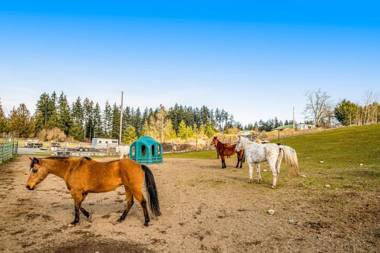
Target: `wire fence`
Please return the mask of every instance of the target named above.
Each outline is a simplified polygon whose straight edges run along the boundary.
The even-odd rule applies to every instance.
[[[17,154],[18,144],[18,142],[12,139],[8,139],[1,142],[0,143],[0,164],[10,159]]]

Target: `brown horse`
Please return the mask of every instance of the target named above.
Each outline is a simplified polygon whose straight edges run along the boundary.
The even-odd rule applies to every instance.
[[[127,204],[127,206],[118,221],[123,222],[134,203],[133,197],[142,205],[145,221],[144,225],[148,226],[150,220],[145,199],[142,192],[143,183],[145,177],[145,183],[149,197],[151,210],[155,216],[161,215],[160,210],[157,190],[153,174],[147,166],[139,164],[131,160],[127,159],[104,162],[98,162],[86,157],[76,158],[72,157],[68,158],[55,157],[39,158],[31,158],[30,173],[26,186],[27,190],[33,190],[42,181],[46,178],[48,174],[53,174],[63,179],[74,201],[75,218],[71,224],[75,225],[79,223],[79,210],[89,219],[91,215],[81,205],[88,193],[98,193],[112,191],[122,185],[124,185]]]
[[[218,140],[219,139],[215,136],[212,140],[211,144],[215,146],[217,151],[218,156],[221,158],[222,164],[222,168],[226,168],[225,157],[225,156],[229,157],[233,155],[235,153],[237,153],[238,162],[237,163],[236,168],[238,168],[240,162],[240,168],[242,168],[242,164],[244,161],[244,150],[240,150],[238,153],[235,149],[236,148],[236,144],[225,144]]]

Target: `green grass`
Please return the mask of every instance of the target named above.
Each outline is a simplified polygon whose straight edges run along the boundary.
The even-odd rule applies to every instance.
[[[371,126],[349,127],[336,129],[310,134],[291,137],[280,139],[280,143],[291,146],[296,149],[300,163],[301,173],[306,174],[307,178],[292,180],[301,187],[315,188],[325,188],[326,184],[332,186],[328,189],[342,188],[353,189],[376,189],[380,187],[380,125],[369,125]],[[174,158],[215,159],[217,154],[213,151],[205,151],[174,154],[166,154],[164,158]],[[283,180],[288,181],[287,176]]]
[[[172,153],[164,154],[164,158],[180,158],[199,159],[211,159],[216,158],[216,152],[215,150],[211,150],[209,151],[202,151],[192,152],[176,153]]]

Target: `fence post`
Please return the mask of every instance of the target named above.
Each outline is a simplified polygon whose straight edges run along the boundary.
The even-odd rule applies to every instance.
[[[0,165],[3,161],[3,143],[0,143]]]

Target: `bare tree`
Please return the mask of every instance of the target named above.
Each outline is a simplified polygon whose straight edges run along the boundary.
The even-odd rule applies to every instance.
[[[363,124],[371,124],[376,123],[377,119],[377,105],[376,100],[377,102],[377,97],[375,93],[371,91],[367,91],[365,94],[364,98],[363,113],[363,118],[362,120]]]
[[[328,121],[331,114],[330,95],[329,97],[326,92],[324,92],[319,89],[319,90],[315,91],[311,91],[307,92],[306,97],[306,105],[305,112],[306,116],[313,120],[316,126],[320,126],[324,125]]]

